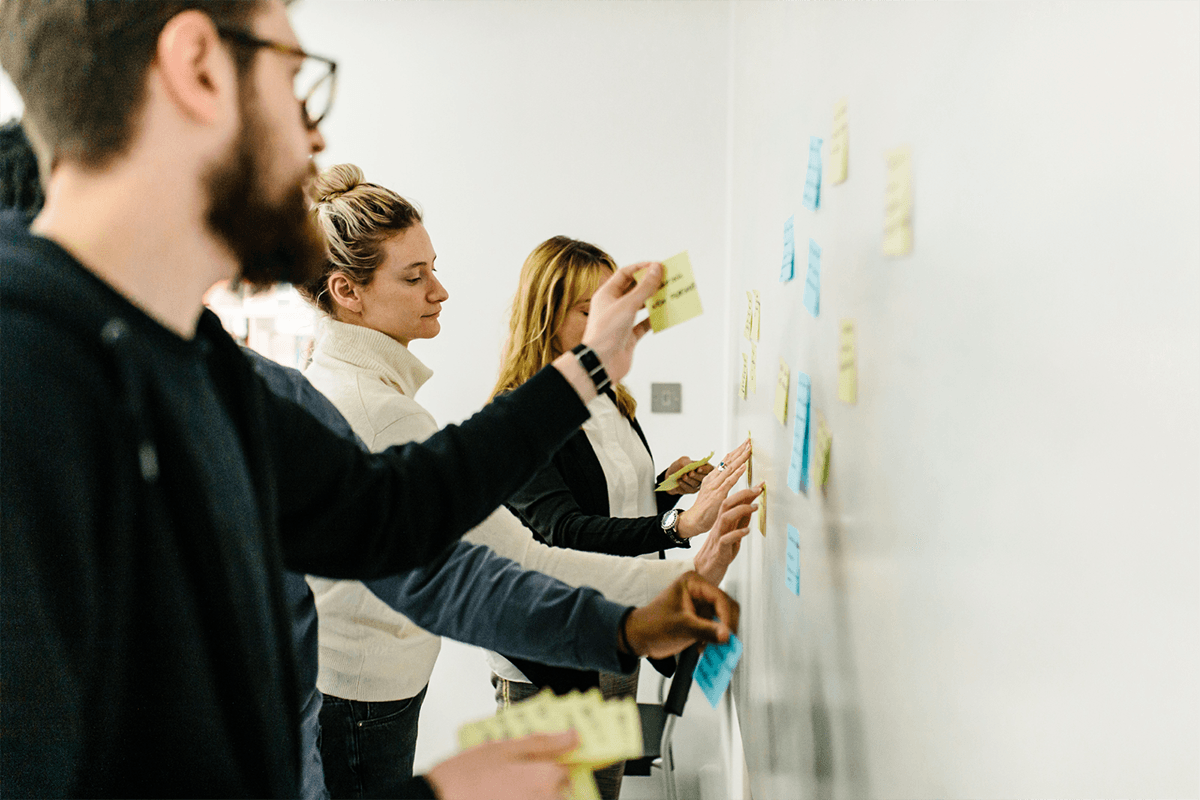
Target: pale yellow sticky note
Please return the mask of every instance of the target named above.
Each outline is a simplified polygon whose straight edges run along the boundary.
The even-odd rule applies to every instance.
[[[740,385],[740,395],[743,400],[747,399],[748,395],[748,355],[742,352],[742,367]]]
[[[831,184],[840,184],[846,180],[848,173],[848,100],[844,98],[836,103],[834,108],[832,134],[830,140],[829,177]]]
[[[841,335],[839,355],[839,383],[838,395],[840,400],[849,404],[855,404],[857,397],[857,362],[855,324],[853,320],[843,320],[841,324]]]
[[[781,357],[776,390],[774,408],[774,413],[780,424],[786,426],[790,380],[790,369]]]
[[[754,301],[752,292],[746,291],[747,301],[747,311],[744,330],[744,335],[747,340],[753,339],[754,321]]]
[[[570,800],[602,800],[595,782],[592,766],[585,764],[572,765],[569,771],[569,779],[570,785],[566,797]]]
[[[885,205],[883,253],[890,256],[899,256],[908,254],[912,248],[912,185],[911,155],[908,146],[902,146],[889,151],[886,156],[887,166],[887,182],[885,194]]]
[[[761,302],[758,290],[753,290],[753,304],[754,308],[753,315],[752,337],[755,342],[760,341],[761,315]]]
[[[757,511],[759,528],[761,534],[765,537],[766,531],[766,512],[767,508],[766,504],[767,490],[765,481],[761,492],[756,501],[759,507]]]
[[[756,394],[756,373],[757,369],[756,365],[757,351],[757,345],[752,340],[749,364],[749,383],[748,385],[749,393]]]
[[[818,488],[824,488],[828,480],[831,449],[831,432],[822,413],[818,411],[817,416],[818,422],[816,436],[814,474]]]
[[[685,251],[662,262],[663,268],[663,283],[659,290],[647,299],[646,306],[650,314],[651,327],[657,333],[702,314],[702,308],[688,253]],[[642,271],[636,274],[640,278]]]
[[[691,462],[665,478],[659,485],[655,487],[654,491],[668,491],[677,487],[679,478],[695,470],[709,462],[715,451],[713,451],[707,456],[699,460]]]
[[[746,463],[747,467],[746,471],[747,487],[753,487],[753,451],[752,432],[748,431],[747,440],[750,441],[750,455],[748,458]]]

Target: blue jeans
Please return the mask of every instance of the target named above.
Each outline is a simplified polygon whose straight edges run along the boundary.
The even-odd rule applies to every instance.
[[[376,702],[356,701],[324,695],[320,716],[320,746],[327,788],[333,798],[393,798],[401,796],[401,785],[412,777],[420,709],[427,691],[426,687],[415,697],[394,701]]]

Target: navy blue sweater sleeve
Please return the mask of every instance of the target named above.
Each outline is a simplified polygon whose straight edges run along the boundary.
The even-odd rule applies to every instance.
[[[596,589],[571,587],[539,572],[525,570],[517,563],[498,555],[485,546],[458,542],[428,567],[412,570],[395,577],[365,582],[367,587],[388,605],[431,633],[555,666],[629,673],[636,665],[636,659],[617,654],[618,627],[627,607],[607,601]]]

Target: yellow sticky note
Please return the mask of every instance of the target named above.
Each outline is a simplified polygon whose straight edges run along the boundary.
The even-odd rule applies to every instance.
[[[831,449],[831,432],[822,413],[817,411],[817,418],[818,422],[816,436],[814,474],[818,488],[823,488],[828,480]]]
[[[744,353],[742,353],[742,367],[740,385],[740,393],[742,400],[747,399],[748,395],[748,356]]]
[[[774,407],[774,413],[780,424],[786,426],[786,422],[788,406],[788,397],[790,381],[790,369],[781,357],[778,376]]]
[[[749,378],[748,389],[751,394],[756,394],[756,366],[757,348],[756,344],[752,340],[749,364]]]
[[[887,166],[887,182],[885,194],[885,204],[883,254],[891,256],[907,255],[912,249],[912,188],[911,155],[908,146],[903,146],[889,151],[886,156]]]
[[[650,313],[651,327],[656,333],[698,316],[703,312],[688,254],[685,251],[662,262],[663,268],[663,286],[646,300],[646,307]]]
[[[843,320],[841,324],[841,335],[839,355],[839,381],[838,395],[840,400],[849,404],[855,404],[857,396],[856,336],[854,320]]]
[[[754,321],[754,301],[752,292],[746,291],[747,301],[747,311],[744,331],[744,335],[747,340],[753,339]]]
[[[753,487],[753,450],[752,433],[748,430],[747,439],[750,443],[750,455],[747,460],[747,468],[746,472],[747,484],[748,487]]]
[[[848,100],[844,98],[836,103],[834,108],[832,133],[830,141],[829,172],[829,177],[832,184],[840,184],[846,180],[848,173]]]
[[[760,296],[758,290],[753,290],[753,314],[752,339],[756,342],[760,340],[761,306]]]
[[[579,764],[571,767],[569,771],[569,777],[570,785],[566,796],[571,800],[602,800],[595,782],[592,766],[585,764]]]
[[[757,511],[759,527],[760,532],[764,537],[766,533],[766,507],[767,487],[766,489],[765,481],[761,492],[757,499],[757,503],[759,507]]]
[[[668,491],[677,487],[679,478],[708,463],[713,455],[714,451],[702,459],[691,462],[665,478],[659,485],[655,487],[654,491]]]

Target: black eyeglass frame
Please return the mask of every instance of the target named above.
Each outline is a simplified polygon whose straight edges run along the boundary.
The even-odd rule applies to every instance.
[[[284,54],[317,61],[327,66],[329,71],[316,80],[303,98],[297,98],[300,104],[305,125],[311,130],[317,128],[330,111],[336,95],[337,79],[337,61],[307,52],[300,48],[260,38],[240,30],[218,26],[217,30],[219,35],[237,44],[249,47],[267,49]],[[317,90],[326,81],[330,81],[329,98],[325,107],[318,116],[314,117],[308,107],[308,102]]]

